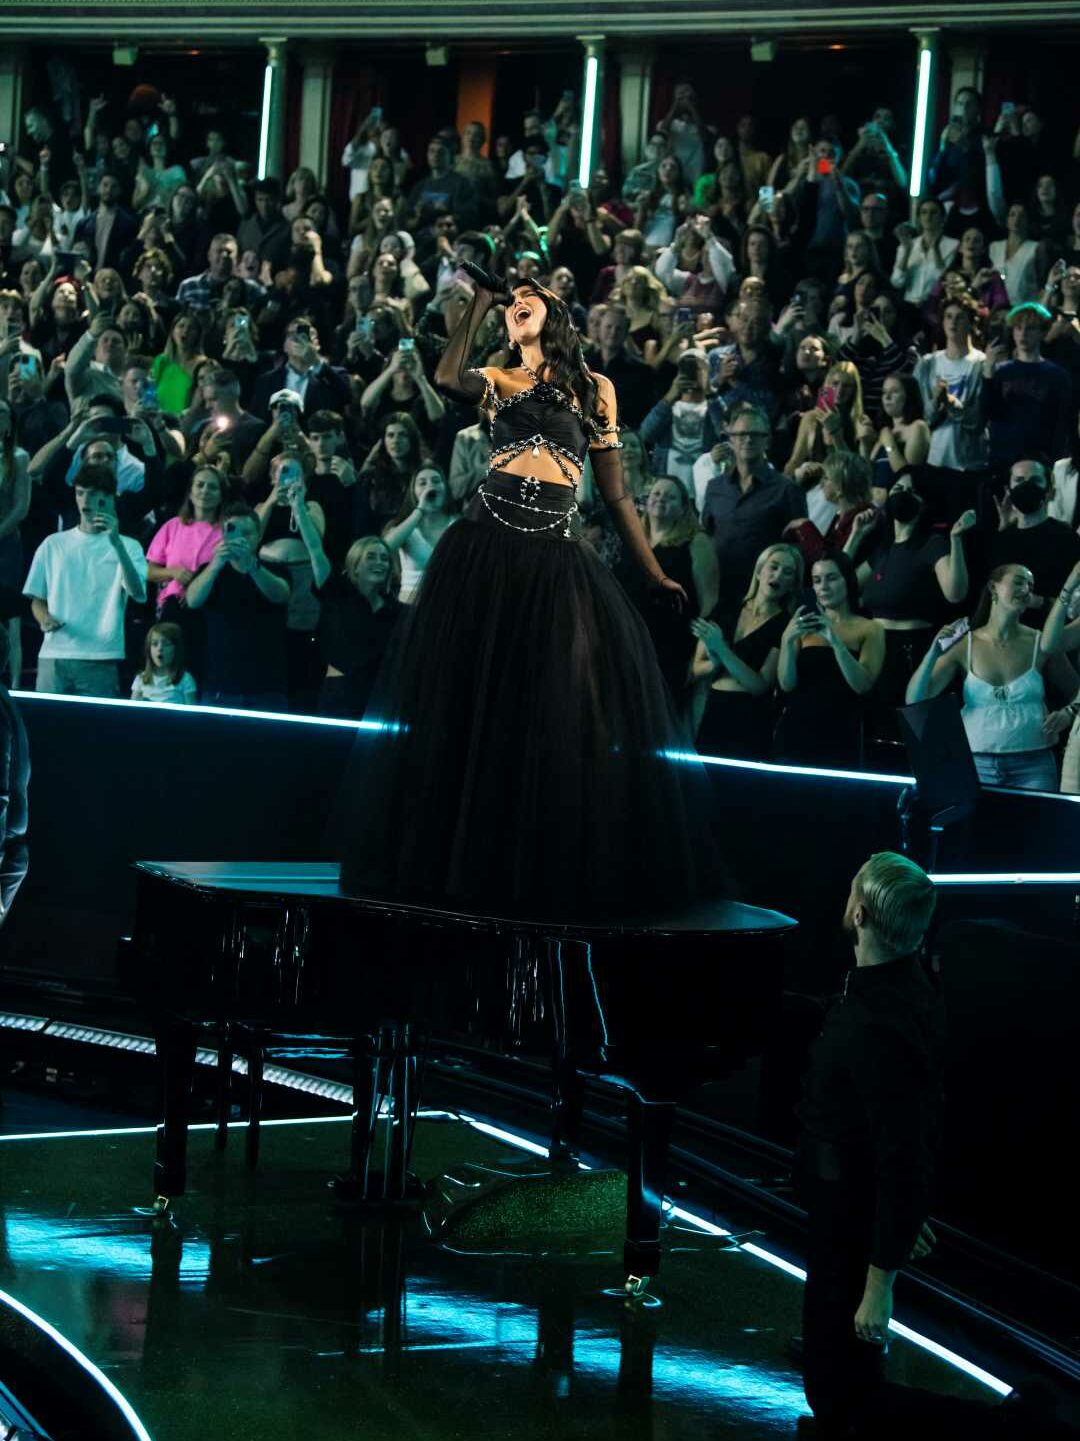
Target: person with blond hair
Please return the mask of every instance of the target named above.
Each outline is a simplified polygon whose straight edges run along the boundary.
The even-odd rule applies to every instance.
[[[853,946],[855,961],[813,1047],[798,1112],[802,1127],[795,1166],[798,1188],[808,1215],[807,1270],[803,1318],[803,1368],[805,1392],[821,1436],[878,1435],[884,1409],[884,1365],[897,1274],[910,1258],[927,1255],[935,1239],[927,1221],[942,1120],[944,1025],[939,993],[923,965],[920,952],[937,899],[931,878],[910,859],[889,851],[872,855],[853,878],[841,924]]]
[[[696,733],[699,750],[704,754],[760,760],[769,759],[773,725],[773,698],[782,636],[804,585],[804,562],[797,546],[778,542],[766,547],[756,559],[750,586],[740,606],[722,605],[710,616],[692,619],[689,626],[698,643],[691,666],[692,678],[705,693],[696,695],[701,720]]]

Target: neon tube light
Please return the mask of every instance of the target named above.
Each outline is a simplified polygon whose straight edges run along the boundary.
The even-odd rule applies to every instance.
[[[94,1363],[65,1336],[42,1317],[7,1292],[0,1290],[0,1304],[7,1306],[21,1315],[58,1345],[83,1368],[116,1405],[127,1421],[134,1436],[141,1441],[152,1441],[150,1434],[127,1399],[116,1386]]]
[[[154,704],[153,710],[174,713],[225,716],[354,730],[366,730],[380,732],[401,729],[396,723],[298,715],[285,712],[271,712],[235,707],[224,707],[201,705],[186,705],[167,702]],[[43,701],[120,708],[133,708],[145,714],[148,708],[145,703],[119,698],[74,696],[32,691],[13,690],[11,694],[21,701]]]
[[[929,122],[928,111],[933,59],[933,51],[925,46],[920,50],[917,86],[916,110],[912,165],[909,189],[910,197],[917,200],[922,192],[926,145],[927,126]]]
[[[262,179],[266,178],[268,165],[270,110],[273,88],[273,67],[268,62],[265,67],[261,115],[257,178]]]
[[[590,181],[593,152],[599,63],[597,55],[589,54],[586,59],[585,68],[585,89],[583,107],[580,166],[578,179],[581,187],[587,187]]]
[[[935,885],[942,886],[1048,884],[1075,885],[1080,883],[1080,872],[1013,872],[1007,873],[930,873],[930,879]]]
[[[788,764],[703,755],[693,752],[669,750],[662,753],[666,759],[691,763],[699,763],[773,774],[784,774],[850,781],[873,782],[891,785],[915,785],[914,777],[901,774],[857,771],[809,766],[797,766]]]

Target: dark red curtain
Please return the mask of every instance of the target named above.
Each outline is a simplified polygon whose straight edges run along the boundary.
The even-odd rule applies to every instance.
[[[610,177],[617,182],[621,181],[621,151],[620,66],[617,56],[610,54],[606,56],[603,72],[602,131],[601,151],[605,167]]]

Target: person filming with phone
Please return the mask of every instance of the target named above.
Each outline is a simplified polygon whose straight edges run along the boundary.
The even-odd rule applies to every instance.
[[[241,484],[245,493],[256,501],[264,499],[270,484],[270,470],[273,459],[286,452],[300,458],[306,471],[314,467],[313,448],[302,428],[301,417],[302,404],[300,396],[294,391],[283,389],[271,396],[269,404],[271,422],[251,451],[241,471]]]
[[[49,535],[35,551],[22,593],[30,598],[33,616],[44,635],[38,661],[36,690],[56,694],[114,697],[119,695],[118,663],[125,656],[124,619],[128,599],[143,603],[147,594],[147,560],[139,543],[121,534],[116,509],[116,478],[113,469],[104,463],[84,463],[75,477],[74,494],[79,516],[78,527]]]
[[[284,389],[299,395],[302,414],[306,417],[320,410],[329,409],[342,412],[350,402],[349,379],[345,372],[329,364],[321,354],[318,332],[310,315],[297,315],[289,321],[286,330],[282,357],[274,368],[258,376],[255,382],[250,405],[252,413],[268,420],[274,394]]]
[[[187,585],[187,607],[204,612],[206,619],[206,657],[202,680],[204,704],[266,710],[287,709],[286,617],[290,593],[289,582],[277,567],[264,564],[258,554],[262,528],[258,514],[245,503],[236,501],[227,508],[222,524],[223,534],[212,558]]]
[[[692,349],[684,352],[679,359],[674,380],[666,393],[645,417],[640,429],[640,438],[650,453],[657,474],[674,476],[690,489],[693,485],[693,471],[696,461],[720,442],[723,427],[721,407],[710,398],[707,359],[704,350]]]
[[[849,230],[859,226],[860,191],[856,182],[841,173],[842,148],[831,139],[821,138],[816,142],[809,156],[799,164],[793,192],[799,213],[799,231],[805,238],[805,266],[810,273],[830,283],[834,282],[842,269],[845,241]]]
[[[795,764],[831,765],[856,770],[862,765],[864,698],[874,689],[885,660],[885,635],[881,624],[859,613],[858,586],[854,564],[843,552],[816,560],[812,568],[813,602],[800,606],[783,632],[776,678],[786,703],[777,731],[775,751],[779,758]]]
[[[398,341],[396,350],[392,351],[386,368],[364,389],[360,403],[366,433],[372,438],[376,436],[389,415],[403,412],[411,416],[427,442],[433,441],[438,427],[445,414],[446,404],[427,378],[421,355],[412,337],[403,336]]]

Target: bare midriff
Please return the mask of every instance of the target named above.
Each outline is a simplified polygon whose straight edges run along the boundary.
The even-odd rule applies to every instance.
[[[574,488],[561,472],[555,462],[541,449],[539,456],[527,455],[518,455],[504,464],[499,461],[498,454],[493,452],[491,459],[491,468],[506,474],[524,477],[532,477],[547,483],[562,485]],[[576,479],[580,479],[580,471]]]
[[[933,621],[914,619],[887,619],[878,617],[878,622],[884,629],[894,631],[907,631],[932,628]]]

